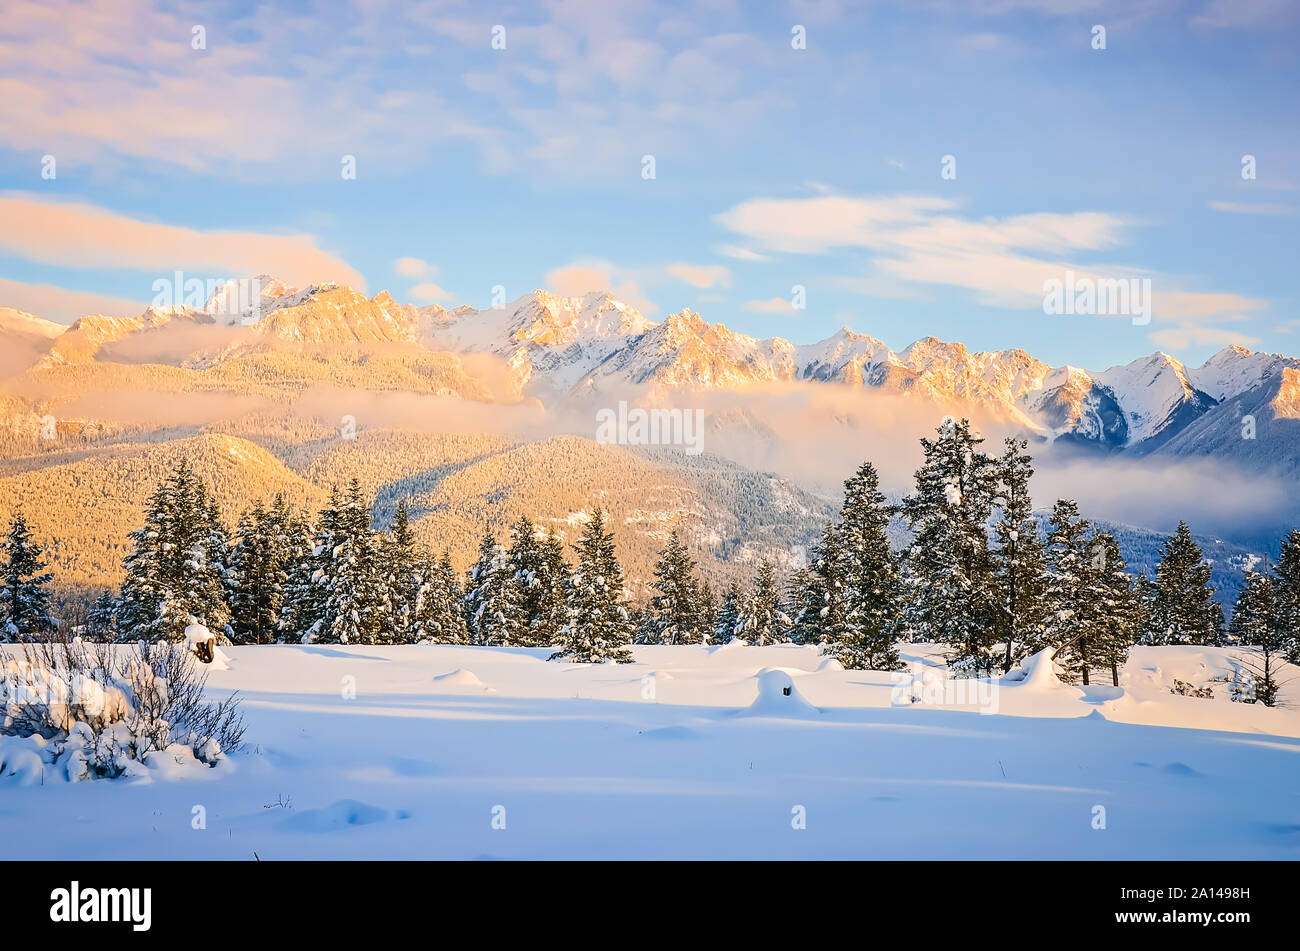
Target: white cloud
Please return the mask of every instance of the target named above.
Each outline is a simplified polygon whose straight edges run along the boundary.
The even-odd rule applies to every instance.
[[[435,283],[425,282],[416,285],[410,290],[409,295],[413,300],[428,302],[438,302],[450,300],[451,295]]]
[[[731,273],[726,267],[718,265],[706,266],[677,263],[668,266],[666,270],[668,274],[698,288],[729,287],[731,282]]]
[[[1254,203],[1240,202],[1210,201],[1206,203],[1211,209],[1228,213],[1254,215],[1287,215],[1294,214],[1295,208],[1289,205],[1278,203]]]
[[[394,264],[394,271],[400,275],[408,277],[418,277],[424,274],[429,270],[429,266],[427,262],[421,259],[412,257],[401,257]]]
[[[752,300],[745,303],[742,308],[747,312],[792,314],[796,312],[790,300],[780,297],[774,297],[766,300]]]

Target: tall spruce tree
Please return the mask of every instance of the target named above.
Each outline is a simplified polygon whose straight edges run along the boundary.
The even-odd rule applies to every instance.
[[[472,643],[483,646],[519,646],[524,644],[526,629],[520,603],[520,590],[504,548],[489,531],[481,540],[477,560],[468,573],[465,588],[464,606],[467,629]]]
[[[996,502],[1000,515],[994,526],[996,545],[992,555],[996,592],[995,608],[996,638],[1002,642],[1002,666],[1004,673],[1039,646],[1044,633],[1046,578],[1045,555],[1037,518],[1033,513],[1029,482],[1034,472],[1026,440],[1007,437],[997,468],[998,487]]]
[[[733,581],[725,591],[721,602],[717,610],[711,642],[719,645],[729,643],[736,637],[740,616],[741,593],[737,584]]]
[[[416,606],[412,635],[416,641],[425,640],[433,643],[464,644],[470,642],[463,611],[463,595],[458,575],[453,567],[449,552],[445,551],[440,559],[428,558],[421,571],[423,581]]]
[[[28,641],[53,631],[60,623],[51,614],[50,599],[47,588],[53,576],[47,572],[42,547],[33,541],[30,529],[22,513],[17,511],[11,518],[8,534],[0,545],[0,641]]]
[[[1234,639],[1246,654],[1238,659],[1249,673],[1254,685],[1254,700],[1270,707],[1276,705],[1279,691],[1283,683],[1277,678],[1285,663],[1285,656],[1291,637],[1280,623],[1277,608],[1275,578],[1248,570],[1236,603],[1229,629]]]
[[[277,495],[270,510],[259,501],[242,516],[229,548],[229,567],[227,573],[227,595],[231,611],[231,639],[238,644],[262,644],[275,642],[279,636],[287,589],[290,581],[290,562],[293,554],[290,543],[293,514],[281,495]]]
[[[1075,675],[1081,675],[1085,684],[1089,682],[1089,671],[1100,658],[1101,645],[1098,641],[1090,587],[1092,574],[1088,535],[1089,523],[1079,516],[1078,507],[1074,500],[1057,500],[1051,515],[1046,547],[1046,642],[1056,650],[1055,661]]]
[[[225,634],[230,616],[225,596],[225,575],[226,541],[215,506],[206,489],[185,460],[155,488],[146,507],[145,524],[130,535],[134,547],[122,562],[125,574],[117,618],[119,640],[181,640],[192,619],[219,636]]]
[[[1274,570],[1273,592],[1277,625],[1283,639],[1281,650],[1291,663],[1300,664],[1300,528],[1291,531],[1281,544],[1279,558]]]
[[[310,643],[375,644],[393,643],[393,628],[387,589],[379,564],[379,540],[371,526],[370,505],[362,493],[358,480],[352,479],[345,493],[333,493],[330,505],[323,511],[318,525],[311,583],[313,594],[310,600],[316,615],[305,637]]]
[[[993,654],[997,633],[994,574],[987,529],[997,491],[996,462],[979,449],[984,439],[972,429],[968,420],[947,420],[937,429],[937,439],[922,438],[923,464],[915,473],[915,492],[902,499],[901,512],[915,533],[905,561],[906,605],[902,618],[910,639],[944,642],[953,647],[952,669],[989,672],[997,659]]]
[[[654,567],[654,591],[639,634],[643,643],[672,645],[700,643],[702,639],[699,622],[699,592],[695,574],[696,563],[680,539],[678,531],[674,528]]]
[[[787,632],[792,623],[781,607],[779,588],[776,581],[774,567],[770,559],[762,559],[752,586],[740,599],[735,626],[736,635],[751,645],[761,646],[788,641]]]
[[[542,537],[533,521],[522,515],[510,529],[510,544],[506,556],[508,568],[516,590],[516,608],[519,617],[521,642],[535,646],[550,646],[563,625],[564,586],[567,570],[562,544],[553,530]]]
[[[1087,598],[1094,632],[1092,642],[1095,650],[1089,660],[1110,667],[1113,686],[1120,686],[1119,668],[1127,661],[1129,651],[1139,635],[1141,619],[1139,598],[1116,540],[1110,532],[1098,531],[1088,543],[1089,557],[1087,575]],[[1084,675],[1087,684],[1086,669]]]
[[[800,574],[801,586],[795,593],[794,617],[791,623],[791,636],[799,644],[826,646],[832,653],[838,646],[858,640],[856,602],[849,578],[849,562],[841,534],[834,524],[827,522],[820,541],[811,548],[809,565]]]
[[[699,609],[696,620],[699,642],[707,645],[713,643],[718,619],[718,605],[714,589],[707,581],[703,581],[700,586],[699,593]]]
[[[902,601],[902,583],[897,560],[890,547],[887,530],[891,515],[886,498],[879,488],[879,478],[873,464],[864,462],[845,484],[845,495],[840,514],[839,538],[842,546],[847,586],[848,613],[853,623],[835,651],[843,666],[861,669],[895,670],[902,665],[894,644]]]
[[[1222,607],[1214,597],[1215,589],[1210,585],[1211,567],[1203,558],[1202,551],[1192,538],[1188,524],[1180,521],[1176,531],[1167,541],[1157,570],[1146,619],[1142,642],[1155,645],[1177,644],[1218,645],[1223,642],[1224,622]]]
[[[389,604],[393,643],[413,643],[420,639],[416,626],[416,617],[419,607],[420,593],[425,584],[424,569],[429,563],[428,555],[420,547],[411,528],[406,500],[402,498],[397,504],[392,524],[381,542],[379,565]]]
[[[298,643],[304,640],[320,615],[319,592],[314,582],[316,567],[317,536],[316,527],[306,513],[291,512],[279,496],[274,509],[276,522],[282,534],[279,544],[283,551],[285,584],[283,597],[276,628],[277,642]],[[339,504],[338,492],[334,490],[331,494],[329,506],[333,508]]]
[[[617,560],[612,535],[606,530],[606,514],[598,507],[590,517],[576,546],[578,560],[568,584],[567,595],[568,619],[560,638],[561,647],[549,659],[568,659],[583,663],[632,662],[629,646],[635,633],[624,600],[624,583],[622,570]]]

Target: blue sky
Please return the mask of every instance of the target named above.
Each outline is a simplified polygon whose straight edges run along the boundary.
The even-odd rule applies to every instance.
[[[749,333],[812,342],[845,325],[899,348],[928,333],[982,350],[1020,345],[1046,361],[1102,368],[1161,348],[1194,365],[1226,344],[1300,353],[1300,310],[1295,289],[1300,170],[1298,4],[1258,0],[988,0],[900,3],[779,2],[327,3],[167,4],[55,0],[7,5],[0,34],[0,302],[66,321],[87,310],[136,310],[172,270],[218,279],[269,270],[290,280],[343,279],[417,303],[488,305],[498,284],[511,299],[539,286],[565,292],[610,288],[658,319],[685,307]],[[1084,276],[1150,278],[1154,319],[1138,327],[1125,317],[1045,315],[1041,281],[1068,268]],[[806,310],[789,306],[793,286],[806,287]],[[1255,156],[1256,178],[1242,180],[1242,156]],[[356,157],[356,179],[340,175],[344,155]],[[944,155],[955,157],[956,178],[940,177]],[[644,155],[655,156],[655,178],[643,178]],[[1094,27],[1104,26],[1106,49],[1094,49]],[[493,49],[494,26],[504,27],[505,49]],[[806,34],[806,49],[791,46],[796,26]]]

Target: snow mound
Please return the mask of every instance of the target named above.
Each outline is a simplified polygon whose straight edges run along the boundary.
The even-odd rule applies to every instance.
[[[764,668],[755,675],[758,691],[757,697],[751,705],[742,712],[749,715],[762,716],[820,716],[820,710],[809,703],[795,687],[793,679],[788,671],[778,668]]]
[[[1026,688],[1035,691],[1048,691],[1064,685],[1056,675],[1052,659],[1055,652],[1053,648],[1047,647],[1022,660],[1019,669],[1008,674],[1002,680],[1002,684]]]
[[[443,686],[447,686],[478,689],[490,691],[493,689],[486,684],[471,670],[467,668],[459,668],[447,673],[435,676],[433,680]]]
[[[22,786],[28,786],[43,783],[46,763],[41,753],[44,743],[41,737],[17,737],[0,735],[0,781],[10,781]]]
[[[834,657],[828,657],[822,661],[817,668],[817,672],[830,671],[844,671],[845,669],[840,661]]]
[[[283,822],[282,826],[293,831],[308,833],[325,833],[339,831],[349,828],[386,822],[395,816],[389,810],[346,798],[324,808],[305,811]],[[398,812],[396,818],[407,818],[408,813]]]

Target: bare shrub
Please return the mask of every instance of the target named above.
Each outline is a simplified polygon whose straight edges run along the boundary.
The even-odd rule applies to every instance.
[[[67,764],[69,779],[119,776],[146,762],[150,755],[179,745],[188,749],[196,760],[212,766],[224,755],[241,748],[244,728],[237,695],[215,703],[204,700],[207,673],[184,645],[165,642],[118,645],[91,643],[74,638],[23,644],[22,654],[4,657],[0,680],[0,733],[24,737],[39,736],[49,741],[50,756]]]

